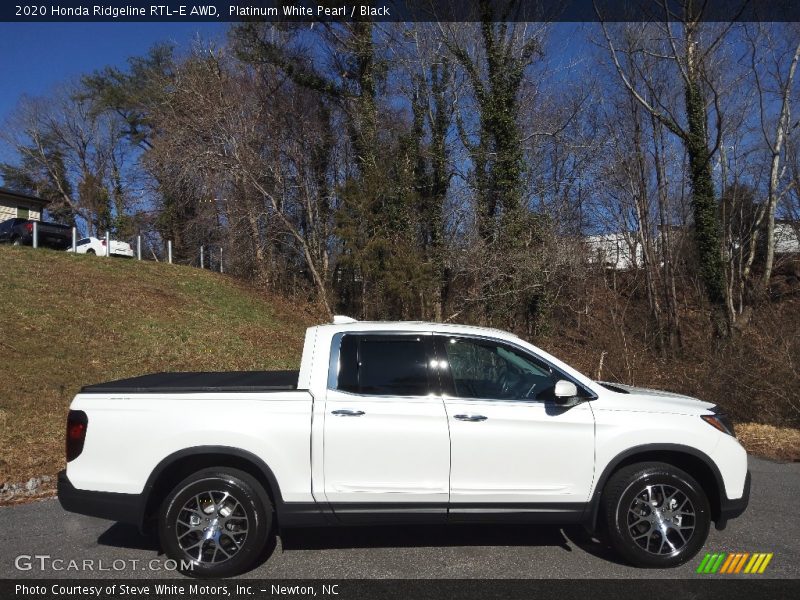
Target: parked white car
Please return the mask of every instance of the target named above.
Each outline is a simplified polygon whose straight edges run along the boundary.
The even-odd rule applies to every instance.
[[[76,253],[81,254],[91,254],[101,256],[107,256],[106,241],[104,238],[98,238],[89,236],[78,240],[76,246]],[[134,252],[130,244],[126,242],[115,240],[110,240],[110,255],[115,256],[121,256],[131,258],[134,256]],[[67,251],[72,252],[71,246]]]
[[[163,551],[194,576],[224,577],[252,568],[273,532],[295,527],[332,525],[465,522],[578,524],[605,537],[628,562],[641,567],[672,567],[690,560],[704,545],[712,522],[720,529],[746,509],[751,489],[746,452],[736,439],[731,423],[716,405],[676,394],[593,381],[553,356],[509,333],[493,329],[437,323],[360,322],[336,317],[334,323],[308,328],[299,371],[155,374],[84,387],[73,400],[67,421],[67,469],[59,474],[58,496],[66,510],[158,529]]]

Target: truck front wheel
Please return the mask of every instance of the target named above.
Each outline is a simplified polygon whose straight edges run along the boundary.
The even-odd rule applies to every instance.
[[[634,566],[649,568],[667,568],[682,564],[694,557],[706,541],[710,525],[710,509],[708,500],[701,486],[687,473],[669,464],[655,462],[635,464],[625,467],[613,474],[604,490],[601,509],[610,544]]]
[[[204,578],[226,577],[239,574],[253,567],[265,548],[272,525],[272,506],[258,481],[246,472],[226,467],[205,469],[191,475],[178,484],[162,503],[158,523],[159,537],[166,556],[176,561],[178,570],[187,575]]]

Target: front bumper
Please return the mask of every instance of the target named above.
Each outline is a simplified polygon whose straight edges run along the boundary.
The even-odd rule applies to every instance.
[[[746,509],[749,503],[751,488],[751,474],[749,470],[747,471],[742,497],[737,499],[729,499],[724,494],[720,500],[720,508],[719,517],[715,522],[716,529],[721,530],[725,528],[728,520],[739,517]]]
[[[76,489],[67,477],[66,470],[61,470],[58,475],[57,493],[60,504],[64,510],[75,513],[129,524],[141,525],[144,507],[143,496],[139,494],[129,494]]]

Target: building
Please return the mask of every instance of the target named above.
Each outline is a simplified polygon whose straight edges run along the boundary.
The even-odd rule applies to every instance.
[[[775,223],[774,237],[775,239],[775,254],[795,254],[800,253],[800,221],[794,221],[786,219],[778,219]]]
[[[612,270],[625,270],[643,266],[642,246],[636,238],[636,232],[614,233],[586,236],[582,239],[589,264],[596,264]],[[774,232],[775,252],[776,257],[800,254],[800,220],[776,219]],[[667,225],[669,244],[674,256],[681,256],[683,260],[692,259],[694,248],[691,226],[683,225]],[[657,256],[663,257],[663,239],[661,235],[655,239]],[[759,252],[764,253],[766,244],[762,242],[765,236],[761,235],[759,242]],[[740,248],[740,241],[733,241],[732,249]],[[663,229],[659,225],[659,234],[664,233]]]
[[[625,270],[643,265],[643,254],[641,244],[633,238],[634,234],[613,233],[588,236],[584,238],[589,263],[602,265],[606,268],[617,270]]]
[[[0,222],[13,218],[22,218],[40,221],[42,220],[42,213],[48,202],[40,198],[26,194],[15,192],[5,188],[0,187]]]

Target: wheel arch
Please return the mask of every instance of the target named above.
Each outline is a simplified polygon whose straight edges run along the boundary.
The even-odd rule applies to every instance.
[[[157,512],[161,503],[175,485],[190,474],[209,467],[229,467],[238,469],[251,475],[260,483],[276,511],[276,518],[279,518],[283,504],[281,492],[276,477],[268,465],[255,454],[239,448],[224,446],[198,446],[180,450],[162,459],[150,474],[142,492],[143,499],[142,510],[139,520],[140,528],[144,529],[148,523]]]
[[[700,484],[708,499],[711,510],[711,520],[717,522],[721,517],[721,507],[724,490],[724,482],[717,466],[708,455],[693,447],[677,444],[646,444],[627,449],[614,457],[605,467],[598,478],[587,509],[588,514],[584,515],[585,525],[592,531],[596,530],[597,518],[602,494],[608,480],[619,469],[635,463],[660,462],[670,464],[688,473]]]

